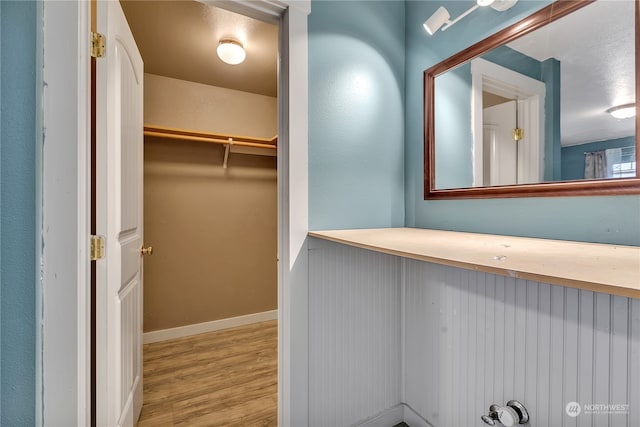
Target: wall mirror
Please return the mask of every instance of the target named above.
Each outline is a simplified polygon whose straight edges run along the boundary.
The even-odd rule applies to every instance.
[[[610,113],[618,107],[635,107],[640,83],[640,61],[638,57],[640,9],[639,2],[634,0],[614,1],[557,1],[526,18],[426,70],[424,76],[425,124],[425,199],[605,195],[640,194],[640,173],[637,167],[640,151],[638,141],[639,117],[616,118]]]

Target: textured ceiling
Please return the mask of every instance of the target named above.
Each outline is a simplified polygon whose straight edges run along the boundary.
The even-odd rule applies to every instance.
[[[144,61],[145,72],[178,79],[270,96],[277,96],[278,26],[267,23],[195,1],[188,0],[144,1],[135,1],[120,1],[126,17]],[[242,42],[247,54],[246,60],[238,65],[229,65],[222,62],[216,55],[217,44],[221,38],[233,38]]]
[[[563,146],[630,136],[635,134],[635,119],[617,120],[605,111],[614,106],[635,102],[635,83],[634,0],[600,0],[581,9],[508,45],[514,49],[541,61],[551,57],[558,59],[561,64],[561,136]]]

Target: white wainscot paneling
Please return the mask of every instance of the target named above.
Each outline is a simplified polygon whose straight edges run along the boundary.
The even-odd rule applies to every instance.
[[[532,427],[594,426],[599,427],[640,426],[640,300],[476,272],[395,257],[316,239],[310,239],[309,274],[309,426],[336,427],[375,423],[376,417],[389,420],[401,412],[412,427],[427,425],[425,419],[434,427],[467,427],[484,425],[480,419],[492,403],[502,404],[511,399],[521,400],[530,411]],[[621,414],[588,414],[589,404],[628,404],[628,412]],[[570,418],[564,410],[568,402],[582,404],[582,414]]]
[[[434,426],[450,427],[483,425],[479,418],[492,403],[502,404],[511,399],[520,400],[528,408],[531,418],[530,426],[550,427],[557,426],[640,426],[640,300],[632,299],[453,268],[404,259],[405,390],[404,401]],[[628,412],[621,414],[589,414],[589,404],[628,404]],[[568,417],[564,407],[573,400],[581,405],[583,411],[576,417]]]
[[[399,258],[310,238],[309,271],[309,426],[334,427],[356,425],[398,405],[401,399],[401,295],[400,289],[401,262]]]

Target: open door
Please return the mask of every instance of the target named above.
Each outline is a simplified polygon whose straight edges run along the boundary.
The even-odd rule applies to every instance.
[[[142,298],[143,282],[141,252],[143,235],[143,61],[118,1],[97,1],[97,31],[104,36],[105,45],[104,56],[98,58],[96,66],[96,233],[104,237],[105,256],[96,263],[96,422],[98,426],[134,426],[142,407]]]
[[[521,163],[522,152],[516,149],[520,141],[513,141],[513,131],[516,122],[515,101],[510,101],[504,103],[485,108],[483,112],[483,124],[484,128],[483,143],[483,154],[485,158],[484,170],[485,176],[484,185],[513,185],[521,182],[517,164]]]

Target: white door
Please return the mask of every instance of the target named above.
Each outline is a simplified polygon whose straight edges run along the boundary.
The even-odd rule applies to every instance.
[[[107,38],[105,56],[97,59],[96,78],[96,102],[97,158],[96,173],[97,233],[105,237],[105,258],[97,262],[96,309],[96,387],[97,401],[96,416],[98,426],[134,426],[142,408],[142,273],[141,248],[143,241],[142,181],[143,143],[143,62],[119,3],[115,1],[99,1],[97,7],[97,30]]]
[[[489,174],[485,173],[485,177],[488,175],[490,182],[484,185],[508,185],[517,183],[516,176],[517,171],[516,164],[517,160],[516,153],[516,142],[513,138],[513,131],[515,127],[515,101],[510,101],[483,109],[483,124],[484,128],[483,139],[483,152],[488,154],[488,159]]]

